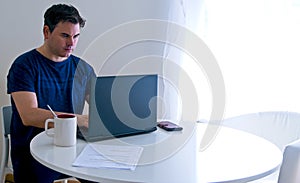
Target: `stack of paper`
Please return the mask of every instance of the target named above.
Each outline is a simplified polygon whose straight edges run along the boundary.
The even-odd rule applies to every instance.
[[[98,168],[111,168],[122,169],[135,170],[136,166],[141,155],[143,150],[143,148],[138,146],[117,146],[109,145],[91,144],[87,144],[86,146],[80,154],[76,159],[72,165],[75,166],[81,167]]]

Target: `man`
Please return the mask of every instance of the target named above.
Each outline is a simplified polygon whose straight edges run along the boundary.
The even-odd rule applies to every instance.
[[[86,115],[80,115],[83,110],[84,103],[89,97],[90,79],[95,76],[93,68],[84,61],[72,54],[77,44],[80,33],[80,29],[84,27],[85,21],[80,15],[77,9],[71,5],[57,4],[47,9],[44,15],[44,24],[43,29],[44,43],[39,47],[29,51],[21,55],[15,60],[10,69],[7,78],[7,93],[11,95],[11,103],[13,111],[11,129],[11,155],[14,173],[15,182],[46,183],[50,183],[65,176],[60,173],[46,167],[37,162],[30,154],[30,142],[34,136],[43,131],[45,120],[53,117],[52,113],[47,109],[48,104],[57,114],[62,113],[76,113],[78,120],[78,125],[87,126],[88,121]]]

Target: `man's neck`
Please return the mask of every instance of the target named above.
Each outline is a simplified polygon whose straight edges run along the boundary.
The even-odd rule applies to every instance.
[[[67,59],[67,57],[62,57],[56,56],[52,54],[48,51],[47,50],[46,46],[44,45],[43,45],[38,48],[36,50],[45,57],[49,59],[50,60],[51,60],[55,62],[61,62]]]

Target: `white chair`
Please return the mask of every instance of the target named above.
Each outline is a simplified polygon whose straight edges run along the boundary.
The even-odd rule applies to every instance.
[[[297,140],[287,145],[284,150],[283,159],[279,174],[278,183],[299,183],[300,181],[300,140]]]
[[[285,146],[290,143],[296,140],[300,139],[300,113],[290,112],[275,111],[273,112],[263,112],[246,114],[235,117],[224,119],[221,123],[222,125],[233,128],[248,132],[264,138],[275,144],[277,146],[283,151]]]
[[[226,119],[222,120],[221,125],[248,132],[261,137],[273,143],[277,146],[283,151],[286,145],[296,140],[300,139],[300,114],[294,112],[274,111],[269,112],[263,112],[246,114]],[[270,182],[277,182],[279,170],[272,174],[262,179],[253,182],[257,183],[259,182],[263,183]]]
[[[10,129],[11,117],[12,111],[11,106],[3,106],[1,110],[2,110],[2,119],[0,124],[1,132],[1,155],[0,174],[1,183],[2,182],[4,182],[6,173],[13,173],[12,168],[9,162],[10,157],[9,154],[10,143],[9,140]]]

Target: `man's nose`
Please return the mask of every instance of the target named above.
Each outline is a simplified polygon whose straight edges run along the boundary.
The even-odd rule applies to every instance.
[[[73,46],[75,43],[75,39],[73,37],[69,37],[67,41],[67,45],[69,46]]]

